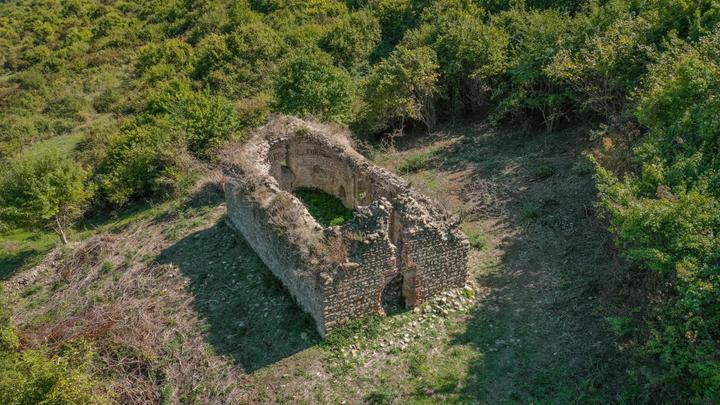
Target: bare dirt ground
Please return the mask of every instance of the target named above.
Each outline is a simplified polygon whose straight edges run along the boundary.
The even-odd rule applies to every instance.
[[[289,295],[242,239],[224,224],[222,197],[210,186],[190,198],[165,204],[150,217],[51,254],[37,267],[16,274],[6,282],[6,292],[15,304],[15,319],[28,344],[56,345],[73,338],[87,338],[96,346],[95,372],[103,377],[118,403],[438,403],[605,403],[618,401],[626,377],[617,338],[611,331],[605,318],[631,311],[633,301],[625,264],[618,259],[602,221],[596,218],[591,170],[582,155],[592,147],[584,130],[529,136],[499,133],[485,126],[464,126],[415,139],[409,137],[391,148],[375,151],[373,158],[382,165],[398,171],[461,218],[474,246],[468,288],[451,292],[415,310],[354,325],[323,343],[314,331],[311,319],[296,307]]]

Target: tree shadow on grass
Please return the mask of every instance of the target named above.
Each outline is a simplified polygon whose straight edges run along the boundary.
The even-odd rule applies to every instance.
[[[56,234],[47,232],[30,232],[22,230],[16,230],[12,232],[0,235],[0,281],[4,281],[9,279],[21,271],[39,263],[53,247],[55,247],[59,241]]]
[[[0,282],[8,279],[26,264],[31,258],[39,253],[32,250],[25,250],[6,254],[3,252],[0,256]]]
[[[471,220],[483,223],[493,243],[479,254],[472,275],[488,293],[451,344],[471,347],[479,353],[477,359],[470,364],[465,381],[454,390],[465,401],[487,403],[585,403],[617,400],[625,375],[622,356],[615,348],[615,339],[603,317],[629,308],[619,275],[624,273],[627,265],[617,257],[603,223],[597,219],[593,206],[595,195],[591,170],[587,168],[581,153],[590,146],[583,133],[544,134],[534,137],[508,136],[477,133],[466,135],[461,143],[441,153],[448,165],[442,170],[473,169],[463,188],[463,199],[472,205]]]
[[[281,283],[264,264],[247,243],[222,221],[212,227],[189,235],[165,250],[159,257],[159,262],[177,266],[190,280],[190,290],[194,297],[194,308],[203,320],[203,329],[208,335],[209,342],[217,353],[229,356],[247,372],[253,372],[321,342],[311,317],[302,311]]]

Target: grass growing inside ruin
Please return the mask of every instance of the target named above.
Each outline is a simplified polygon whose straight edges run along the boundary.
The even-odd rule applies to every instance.
[[[298,188],[294,193],[306,206],[310,214],[317,220],[319,224],[325,227],[331,226],[342,225],[353,217],[353,210],[346,208],[340,199],[324,192],[320,190],[308,188]]]

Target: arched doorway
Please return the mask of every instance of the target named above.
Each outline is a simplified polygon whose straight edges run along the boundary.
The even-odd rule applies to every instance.
[[[338,195],[337,195],[341,200],[345,201],[346,197],[346,192],[344,186],[341,185],[338,190]]]
[[[402,275],[395,275],[386,285],[382,292],[381,299],[381,303],[386,316],[394,315],[406,311],[406,304],[403,292],[404,281]]]

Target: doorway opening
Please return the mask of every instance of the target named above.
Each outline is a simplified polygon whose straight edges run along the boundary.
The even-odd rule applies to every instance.
[[[404,295],[403,294],[403,275],[397,275],[388,282],[383,290],[381,298],[382,306],[386,316],[395,315],[406,311],[407,309]]]

